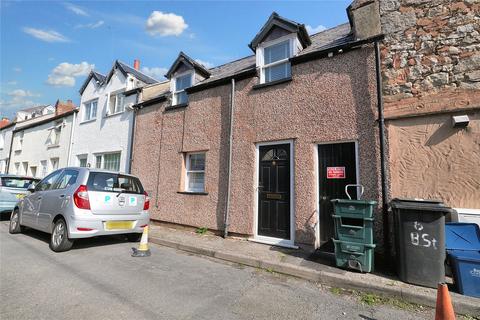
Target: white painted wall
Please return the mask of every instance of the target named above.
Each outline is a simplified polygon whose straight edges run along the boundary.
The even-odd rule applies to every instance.
[[[132,81],[133,78],[129,75],[126,78],[119,70],[115,70],[109,82],[100,87],[93,78],[92,78],[81,96],[80,109],[75,125],[73,142],[70,160],[70,166],[80,166],[79,156],[87,156],[87,162],[91,167],[95,167],[95,155],[116,152],[121,152],[120,165],[120,172],[129,172],[130,145],[131,133],[133,122],[133,111],[126,107],[124,112],[112,115],[107,115],[108,101],[109,93],[115,92],[119,90],[128,90],[133,89],[136,81]],[[85,104],[97,98],[98,100],[96,119],[84,122]],[[136,93],[125,98],[125,105],[127,106],[136,103]]]
[[[50,114],[35,118],[36,122],[47,119],[52,119],[52,120],[23,130],[21,129],[28,126],[33,122],[28,121],[17,123],[15,131],[13,134],[13,139],[9,169],[9,174],[19,174],[39,177],[40,179],[53,170],[52,163],[52,159],[58,158],[58,168],[66,167],[73,124],[73,114],[54,120],[55,114]],[[51,128],[61,123],[61,131],[58,144],[54,145],[50,144],[50,139],[52,132]],[[42,161],[46,161],[47,165],[46,173],[42,172]],[[23,142],[21,148],[19,148],[20,142],[21,132],[23,132]],[[36,174],[32,172],[32,167],[36,167]],[[27,165],[27,169],[25,173],[24,166],[25,162]],[[19,169],[17,173],[17,165]]]
[[[4,129],[0,129],[0,138],[3,143],[0,143],[0,174],[5,173],[6,173],[7,169],[8,160],[10,152],[10,146],[12,137],[12,133],[15,128],[15,126],[11,126],[11,127]]]

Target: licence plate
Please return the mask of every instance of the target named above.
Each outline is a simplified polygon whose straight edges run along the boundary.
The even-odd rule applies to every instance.
[[[106,221],[105,224],[105,230],[129,230],[133,228],[134,221]]]

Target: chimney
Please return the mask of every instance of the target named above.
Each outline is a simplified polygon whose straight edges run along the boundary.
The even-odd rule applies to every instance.
[[[381,29],[379,4],[378,0],[354,0],[351,5],[347,8],[347,12],[351,28],[353,32],[354,36],[356,40],[366,39],[371,37],[376,36],[381,34]]]
[[[134,68],[135,70],[139,70],[140,68],[140,61],[137,59],[135,59],[134,62]]]
[[[67,101],[67,105],[73,105],[73,101],[69,99]]]

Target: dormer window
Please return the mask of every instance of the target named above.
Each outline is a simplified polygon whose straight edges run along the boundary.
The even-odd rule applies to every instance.
[[[187,93],[185,89],[193,85],[194,72],[187,72],[189,73],[179,75],[172,78],[172,82],[173,86],[172,91],[172,105],[179,105],[188,103],[188,97]]]
[[[259,64],[260,68],[260,83],[267,83],[284,79],[291,76],[291,68],[289,58],[293,55],[292,44],[292,39],[287,39],[271,44],[267,43],[259,47],[257,50],[260,50]]]

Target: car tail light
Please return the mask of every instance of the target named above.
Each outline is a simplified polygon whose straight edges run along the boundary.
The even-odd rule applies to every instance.
[[[87,186],[83,185],[80,185],[73,195],[74,197],[74,202],[76,206],[80,209],[90,209],[90,204],[89,199]]]
[[[149,197],[147,192],[145,191],[144,190],[145,199],[144,203],[143,210],[148,210],[150,205],[150,197]]]

